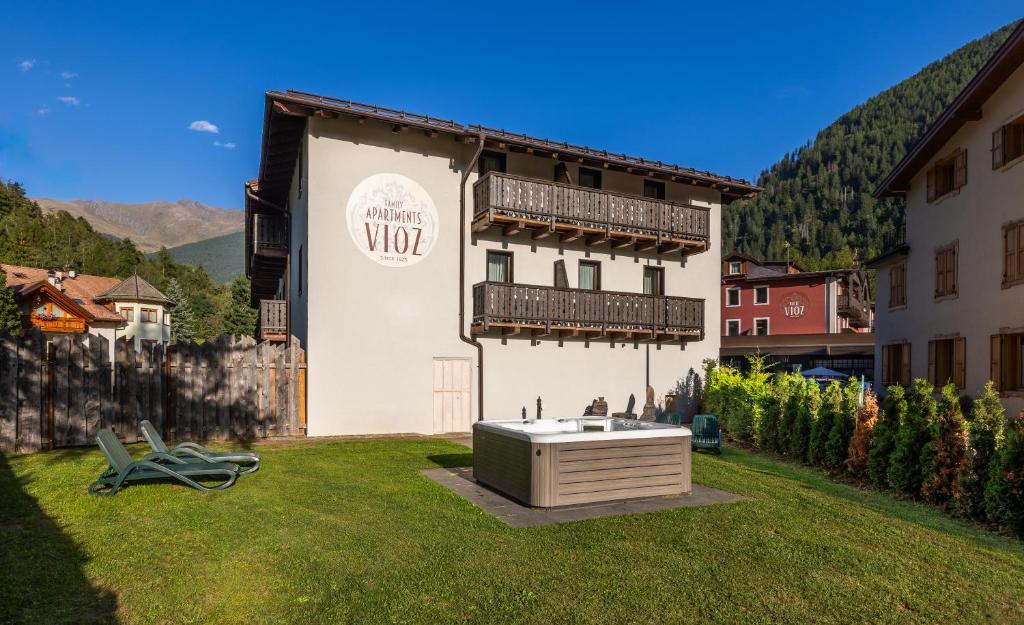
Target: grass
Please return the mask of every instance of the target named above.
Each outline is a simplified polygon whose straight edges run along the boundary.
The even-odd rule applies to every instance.
[[[952,519],[931,508],[829,481],[818,472],[732,449],[719,458],[698,454],[693,463],[697,482],[752,497],[746,502],[526,529],[511,529],[419,474],[420,469],[469,463],[469,450],[439,439],[390,439],[386,440],[312,441],[260,446],[264,467],[225,492],[208,494],[168,485],[135,486],[110,499],[87,497],[85,487],[105,466],[98,452],[79,450],[0,458],[0,623],[699,623],[1011,623],[1024,621],[1024,546]]]

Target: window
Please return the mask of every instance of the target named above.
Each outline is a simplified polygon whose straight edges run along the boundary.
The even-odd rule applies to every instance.
[[[729,274],[733,275],[742,273],[742,261],[731,261],[729,264]]]
[[[754,318],[754,334],[758,336],[765,336],[769,335],[769,318]]]
[[[578,176],[579,180],[579,186],[597,189],[602,188],[602,171],[590,169],[580,167]]]
[[[731,319],[726,321],[726,325],[727,323],[726,332],[727,336],[739,336],[741,332],[740,320],[736,319]]]
[[[939,388],[951,382],[961,389],[965,387],[965,338],[959,338],[940,339],[929,341],[928,380],[934,387]]]
[[[990,376],[1001,392],[1024,391],[1024,334],[1020,333],[995,335],[991,337],[991,369]]]
[[[512,274],[512,254],[508,252],[494,251],[487,251],[487,280],[491,282],[511,283],[513,281]]]
[[[882,346],[882,360],[881,381],[884,386],[896,385],[909,386],[911,382],[911,347],[909,343],[896,343]]]
[[[578,279],[578,288],[586,290],[600,290],[600,263],[595,261],[589,261],[579,260]]]
[[[655,199],[664,200],[665,198],[665,183],[653,180],[645,179],[643,186],[643,193],[644,197]]]
[[[965,186],[967,182],[967,151],[959,148],[954,154],[936,163],[927,173],[927,202],[933,202]]]
[[[554,261],[554,279],[553,283],[555,288],[568,289],[569,287],[566,268],[565,267],[565,263],[563,259]]]
[[[157,309],[151,308],[142,307],[140,310],[140,321],[143,323],[156,323],[158,318],[158,313]]]
[[[955,242],[935,250],[935,298],[950,296],[958,295],[957,272],[957,252],[958,244]]]
[[[769,287],[765,285],[754,287],[754,305],[767,305],[769,302]]]
[[[171,326],[171,321],[170,312],[166,311],[164,311],[163,316],[163,324],[167,326]]]
[[[992,168],[997,169],[1024,155],[1024,115],[992,132]]]
[[[121,307],[119,312],[123,319],[129,323],[134,322],[134,307]]]
[[[889,307],[892,308],[906,305],[906,263],[903,262],[891,268],[889,272],[890,285],[889,296]]]
[[[1004,288],[1019,284],[1024,283],[1024,219],[1003,227],[1003,265],[1002,284]]]
[[[660,267],[645,266],[643,270],[643,294],[659,296],[664,295],[664,269]]]
[[[726,307],[733,307],[741,305],[740,288],[738,287],[734,287],[726,290]]]
[[[478,172],[481,177],[492,170],[501,173],[506,173],[506,154],[497,152],[483,152],[479,158],[478,163]]]

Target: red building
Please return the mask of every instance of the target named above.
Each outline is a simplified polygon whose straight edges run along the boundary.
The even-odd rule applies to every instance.
[[[748,354],[760,352],[774,361],[793,367],[810,368],[820,366],[856,374],[869,373],[873,367],[872,305],[865,271],[852,269],[805,272],[798,264],[781,261],[763,261],[740,253],[732,253],[723,258],[721,325],[723,359],[737,361]],[[863,340],[847,337],[836,339],[840,334],[861,334]],[[793,337],[787,339],[766,337]]]

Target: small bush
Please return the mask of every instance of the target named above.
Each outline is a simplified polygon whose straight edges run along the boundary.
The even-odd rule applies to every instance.
[[[872,443],[868,457],[868,477],[877,488],[888,488],[889,484],[888,473],[892,454],[895,449],[898,434],[907,412],[907,405],[904,387],[897,385],[888,387],[879,418],[872,432]]]
[[[933,426],[933,441],[922,450],[922,496],[924,500],[934,504],[944,506],[952,499],[957,474],[963,461],[966,448],[966,434],[958,391],[953,384],[948,384],[943,388],[937,419]]]
[[[750,356],[751,370],[745,377],[733,367],[712,363],[708,365],[705,378],[704,401],[710,412],[717,415],[724,430],[736,439],[743,441],[752,441],[756,432],[766,403],[771,394],[770,376],[765,368],[765,358],[758,356]]]
[[[954,496],[954,506],[957,513],[963,517],[978,520],[985,520],[985,487],[990,475],[992,462],[996,454],[998,442],[1002,436],[1005,414],[994,384],[990,381],[986,385],[982,396],[975,400],[971,408],[971,420],[967,423],[968,444],[964,460],[958,472]]]
[[[993,463],[990,479],[986,487],[985,496],[986,513],[990,521],[1002,528],[1024,538],[1024,410],[1016,416],[1007,420],[1005,432]]]
[[[821,406],[821,395],[819,386],[813,382],[806,382],[802,385],[799,393],[794,393],[790,398],[787,412],[792,411],[794,415],[793,428],[789,435],[789,452],[792,457],[803,462],[809,462],[809,454],[812,430]]]
[[[869,454],[872,448],[873,435],[879,412],[877,400],[873,392],[867,391],[864,396],[864,405],[859,408],[857,415],[857,421],[854,433],[851,439],[845,465],[847,472],[854,477],[863,480],[868,476]]]
[[[758,430],[758,446],[763,449],[781,453],[789,451],[785,438],[785,434],[792,425],[792,418],[787,418],[787,409],[790,403],[792,394],[801,392],[800,386],[805,384],[803,376],[793,373],[781,373],[775,377],[769,397],[766,401]]]
[[[842,469],[846,460],[851,438],[856,426],[860,389],[860,385],[856,378],[850,378],[846,385],[841,388],[840,399],[825,446],[824,461],[825,466],[834,471],[838,471]]]
[[[932,424],[935,420],[936,402],[932,396],[933,386],[924,379],[915,379],[907,403],[907,412],[897,435],[895,448],[891,457],[888,473],[888,480],[891,487],[898,491],[915,498],[920,495],[922,481],[921,456],[923,449],[931,442]]]
[[[821,400],[821,406],[818,413],[818,417],[812,424],[808,454],[808,461],[815,465],[824,465],[825,459],[827,442],[838,414],[842,408],[842,391],[839,381],[832,380],[826,388]]]

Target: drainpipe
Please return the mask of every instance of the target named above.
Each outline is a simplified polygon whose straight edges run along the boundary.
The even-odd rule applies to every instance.
[[[475,347],[477,351],[478,369],[478,421],[484,420],[484,360],[483,345],[479,342],[466,334],[465,317],[465,283],[467,218],[466,213],[465,187],[470,174],[475,168],[484,147],[484,132],[479,132],[477,138],[477,149],[462,173],[459,190],[460,214],[459,299],[459,334],[461,341]]]

